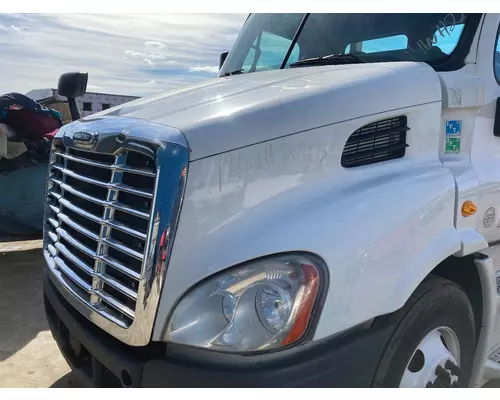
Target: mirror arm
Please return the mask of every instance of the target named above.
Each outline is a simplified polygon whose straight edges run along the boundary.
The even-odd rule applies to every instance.
[[[70,110],[72,120],[75,121],[79,119],[80,119],[80,113],[77,106],[76,101],[74,98],[68,98],[68,103]]]

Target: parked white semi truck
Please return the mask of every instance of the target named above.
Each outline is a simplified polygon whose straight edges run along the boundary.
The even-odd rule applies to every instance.
[[[63,126],[54,140],[48,181],[44,249],[46,262],[44,292],[47,315],[54,336],[68,362],[93,386],[289,386],[456,387],[479,386],[500,376],[500,214],[500,14],[250,14],[230,52],[222,55],[218,78],[128,103]],[[72,98],[78,95],[80,75],[65,75],[65,93]]]

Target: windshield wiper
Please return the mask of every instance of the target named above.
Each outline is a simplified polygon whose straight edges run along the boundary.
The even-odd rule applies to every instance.
[[[335,65],[340,64],[361,63],[365,63],[360,58],[352,54],[333,54],[325,56],[320,57],[316,57],[300,60],[296,62],[289,65],[289,67],[296,67],[312,65]]]
[[[223,74],[219,76],[221,77],[225,77],[235,75],[241,74],[243,71],[243,69],[241,69],[234,71],[230,72],[226,72]]]

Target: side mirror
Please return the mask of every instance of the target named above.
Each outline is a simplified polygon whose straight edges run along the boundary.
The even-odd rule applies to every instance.
[[[69,72],[61,75],[59,79],[58,86],[58,93],[62,96],[67,97],[72,119],[73,120],[77,120],[81,117],[76,104],[75,98],[82,96],[85,94],[87,88],[88,78],[88,72]]]
[[[222,53],[221,52],[219,63],[219,70],[221,69],[229,53],[230,52],[226,51]]]

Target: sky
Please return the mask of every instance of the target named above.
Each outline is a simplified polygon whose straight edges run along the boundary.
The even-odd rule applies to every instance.
[[[215,77],[218,69],[219,56],[222,51],[229,50],[248,14],[165,14],[0,14],[0,47],[2,51],[2,61],[0,65],[0,93],[15,92],[25,93],[33,89],[56,88],[60,74],[72,71],[87,71],[89,75],[88,91],[139,96],[151,94],[174,87]]]

